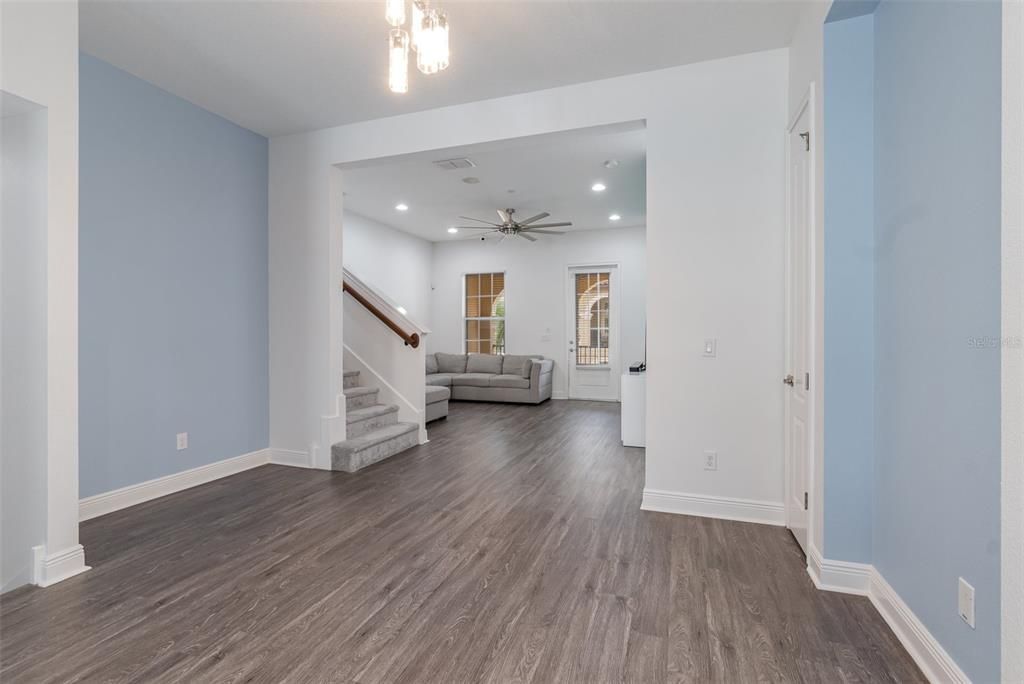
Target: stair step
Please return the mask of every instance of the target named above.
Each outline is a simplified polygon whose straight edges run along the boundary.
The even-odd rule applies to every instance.
[[[378,429],[361,436],[345,440],[332,446],[332,469],[351,473],[401,452],[418,444],[418,425],[414,423],[396,423]]]
[[[360,371],[343,371],[343,389],[351,389],[359,386],[360,375]]]
[[[394,405],[376,404],[368,407],[347,411],[346,417],[347,427],[347,438],[352,439],[374,431],[387,425],[392,425],[397,422],[398,406]]]
[[[364,408],[378,404],[377,400],[378,388],[372,387],[356,387],[343,390],[346,398],[346,406],[347,410]]]

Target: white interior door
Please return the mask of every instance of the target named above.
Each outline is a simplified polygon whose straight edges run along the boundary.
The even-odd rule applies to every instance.
[[[810,110],[806,105],[788,134],[788,209],[786,295],[786,374],[783,380],[785,384],[786,512],[787,525],[806,553],[808,540],[810,479],[811,473],[810,386],[812,318],[811,313],[811,218],[813,209],[810,140]]]
[[[569,399],[619,401],[620,365],[618,359],[619,286],[617,268],[612,266],[569,267],[568,278],[568,355],[567,362]]]

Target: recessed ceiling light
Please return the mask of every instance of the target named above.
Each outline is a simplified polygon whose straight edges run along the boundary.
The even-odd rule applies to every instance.
[[[400,203],[395,206],[396,211],[397,210],[403,212],[408,210],[409,208],[407,204],[403,203]]]
[[[619,164],[619,161],[614,159],[610,159],[603,162],[603,166],[608,169],[616,168]]]
[[[397,306],[396,308],[398,312],[402,314],[403,315],[407,315],[407,311],[405,308],[401,306]]]
[[[449,227],[447,230],[448,233],[453,234],[457,233],[458,231],[459,230],[455,227]]]
[[[614,214],[614,213],[609,216],[609,220],[612,221],[619,221],[622,217],[618,214]]]
[[[606,186],[602,183],[598,182],[598,183],[593,184],[591,188],[593,192],[603,192],[606,188]]]

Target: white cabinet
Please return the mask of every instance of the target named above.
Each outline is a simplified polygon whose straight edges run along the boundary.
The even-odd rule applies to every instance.
[[[625,446],[645,447],[646,395],[646,373],[633,374],[624,373],[621,380],[621,433],[622,441]]]

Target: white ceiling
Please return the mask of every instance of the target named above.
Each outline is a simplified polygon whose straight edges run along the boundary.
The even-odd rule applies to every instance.
[[[619,0],[603,2],[580,0],[436,0],[449,13],[453,62],[447,71],[427,78],[412,68],[410,93],[395,96],[386,89],[386,24],[383,18],[383,0],[292,1],[225,0],[82,0],[80,7],[80,42],[82,50],[256,132],[269,136],[319,128],[785,46],[793,33],[801,2],[791,0]]]
[[[523,219],[545,211],[552,215],[539,223],[572,221],[573,227],[551,229],[568,231],[645,225],[645,130],[639,126],[617,126],[456,148],[343,169],[344,208],[430,241],[479,239],[485,231],[462,230],[453,235],[446,231],[450,227],[474,224],[458,218],[462,215],[498,223],[497,208],[515,208],[517,217]],[[468,156],[476,165],[473,169],[439,170],[432,161]],[[595,193],[591,188],[597,181],[606,185],[606,191]],[[610,169],[603,166],[606,160],[617,160],[619,165]],[[559,236],[539,235],[539,240],[556,240]],[[462,181],[469,176],[480,180],[473,185]],[[394,209],[401,202],[410,208],[403,212]],[[617,222],[608,220],[613,212],[623,217]]]

